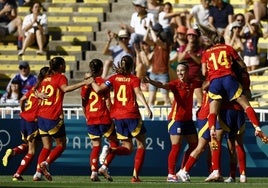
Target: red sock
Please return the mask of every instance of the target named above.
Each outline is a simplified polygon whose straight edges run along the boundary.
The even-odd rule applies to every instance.
[[[52,150],[51,151],[46,161],[49,165],[50,164],[56,160],[61,155],[65,149],[66,148],[60,145],[59,145],[57,146]]]
[[[218,149],[212,150],[212,169],[215,170],[220,170],[220,165],[221,149],[221,142],[219,141],[217,141],[218,147]]]
[[[176,169],[176,163],[177,161],[180,148],[180,145],[176,144],[177,145],[172,145],[171,151],[169,152],[168,161],[168,172],[169,174],[173,174],[174,176]]]
[[[196,163],[197,159],[191,156],[190,155],[184,167],[185,171],[188,172],[189,172],[193,165]]]
[[[119,142],[117,141],[111,141],[109,142],[110,144],[110,148],[117,148],[119,146]]]
[[[138,148],[136,151],[134,166],[134,175],[135,173],[137,178],[138,177],[144,161],[145,153],[145,149],[143,148]]]
[[[198,143],[189,143],[189,147],[185,153],[181,164],[181,168],[183,168],[185,165],[191,153],[196,147]]]
[[[26,153],[28,150],[28,145],[26,144],[22,144],[12,149],[14,153],[14,155],[19,154]]]
[[[217,117],[215,113],[211,113],[210,115],[209,113],[208,120],[209,129],[211,129],[213,127],[215,127],[216,123],[216,121]]]
[[[251,122],[254,126],[255,128],[255,126],[259,126],[260,124],[258,119],[254,110],[251,106],[250,106],[246,108],[245,112],[247,115],[247,116]]]
[[[90,162],[91,171],[97,171],[98,168],[99,156],[101,148],[100,146],[93,146],[91,153],[89,158],[90,158],[89,164]]]
[[[130,155],[131,153],[131,151],[127,148],[122,146],[118,146],[115,150],[111,151],[115,153],[113,154],[120,155]]]
[[[208,174],[209,174],[213,171],[212,166],[212,158],[210,149],[209,147],[207,154],[207,160],[208,170]]]
[[[27,168],[33,159],[33,156],[35,155],[30,154],[26,154],[26,155],[22,160],[20,165],[19,168],[18,168],[16,173],[21,175]]]
[[[39,155],[38,160],[38,165],[37,170],[39,167],[40,163],[46,160],[49,155],[50,151],[50,150],[46,148],[42,148],[42,149]]]
[[[243,145],[242,146],[238,145],[236,147],[237,156],[239,164],[239,168],[240,174],[245,174],[246,170],[246,156],[245,151]]]

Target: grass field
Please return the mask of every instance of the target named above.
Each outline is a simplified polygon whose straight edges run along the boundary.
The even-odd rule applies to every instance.
[[[32,176],[23,176],[25,181],[15,182],[11,181],[11,176],[0,176],[0,187],[6,187],[4,188],[13,187],[38,187],[70,188],[79,188],[83,187],[98,188],[113,188],[120,187],[125,188],[129,187],[150,188],[186,188],[184,187],[191,188],[268,188],[268,178],[249,177],[247,183],[228,183],[230,184],[224,183],[205,183],[204,181],[205,177],[191,177],[191,183],[166,183],[166,177],[146,176],[141,177],[142,181],[141,183],[130,183],[130,176],[113,176],[114,182],[107,182],[103,177],[101,182],[91,182],[87,176],[53,176],[53,181],[49,182],[48,181],[32,182]]]

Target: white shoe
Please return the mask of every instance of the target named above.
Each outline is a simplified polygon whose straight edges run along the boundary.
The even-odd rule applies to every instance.
[[[42,173],[38,172],[36,172],[33,177],[33,181],[41,181],[42,179]]]
[[[247,181],[247,179],[245,175],[240,175],[240,182],[242,183],[246,183]]]
[[[99,157],[99,163],[102,165],[104,162],[108,154],[109,147],[106,145],[104,145],[102,149],[101,153]]]
[[[177,176],[172,174],[168,174],[167,178],[167,182],[176,183],[180,182],[180,181]]]
[[[45,161],[44,161],[40,163],[40,168],[42,172],[42,173],[48,181],[52,181],[52,177],[50,173],[49,172],[48,163]]]
[[[104,176],[106,180],[110,181],[111,183],[113,180],[108,171],[108,168],[103,166],[102,167],[98,169],[98,172],[99,174]]]
[[[96,172],[92,172],[91,176],[90,177],[91,181],[96,182],[96,181],[100,181],[99,176],[98,178],[98,173]]]
[[[231,183],[235,182],[235,179],[231,177],[229,177],[223,181],[226,183]]]
[[[176,173],[176,176],[180,179],[181,179],[182,182],[190,182],[190,178],[189,174],[185,171],[181,169]]]
[[[223,176],[220,176],[219,170],[213,170],[213,171],[205,180],[205,182],[223,182],[224,181],[222,177]]]

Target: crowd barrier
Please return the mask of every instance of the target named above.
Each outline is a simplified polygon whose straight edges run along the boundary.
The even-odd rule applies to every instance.
[[[87,134],[84,116],[78,119],[74,118],[65,120],[68,141],[67,148],[64,152],[61,157],[56,160],[50,167],[52,175],[90,175],[89,156],[92,146]],[[167,120],[145,120],[144,124],[147,130],[146,149],[146,154],[143,168],[142,169],[141,175],[146,176],[167,176],[167,164],[168,154],[170,150],[170,143],[169,136],[167,132]],[[263,144],[260,140],[254,136],[254,130],[248,121],[246,125],[245,144],[245,148],[247,156],[247,176],[268,176],[268,145]],[[0,119],[0,160],[2,158],[8,148],[11,148],[21,143],[21,137],[19,131],[19,119]],[[134,153],[129,156],[116,156],[109,168],[111,175],[125,175],[132,176]],[[208,176],[207,161],[207,156],[205,151],[201,156],[197,163],[189,173],[193,176]],[[0,175],[13,175],[17,168],[23,156],[22,154],[11,159],[9,165],[5,168],[0,163]],[[222,171],[224,176],[228,176],[229,167],[228,160],[229,159],[225,140],[223,141],[222,164],[223,169]],[[27,171],[26,174],[32,175],[35,171],[37,157],[36,157]],[[182,158],[182,153],[188,148],[184,144],[181,150],[177,167],[178,169]],[[268,122],[261,122],[262,128],[268,135]],[[106,140],[103,142],[107,144]]]

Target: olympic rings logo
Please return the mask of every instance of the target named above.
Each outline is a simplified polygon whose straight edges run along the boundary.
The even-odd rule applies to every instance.
[[[1,152],[3,147],[8,145],[10,142],[10,136],[9,132],[8,132],[5,130],[0,130],[0,152]]]

